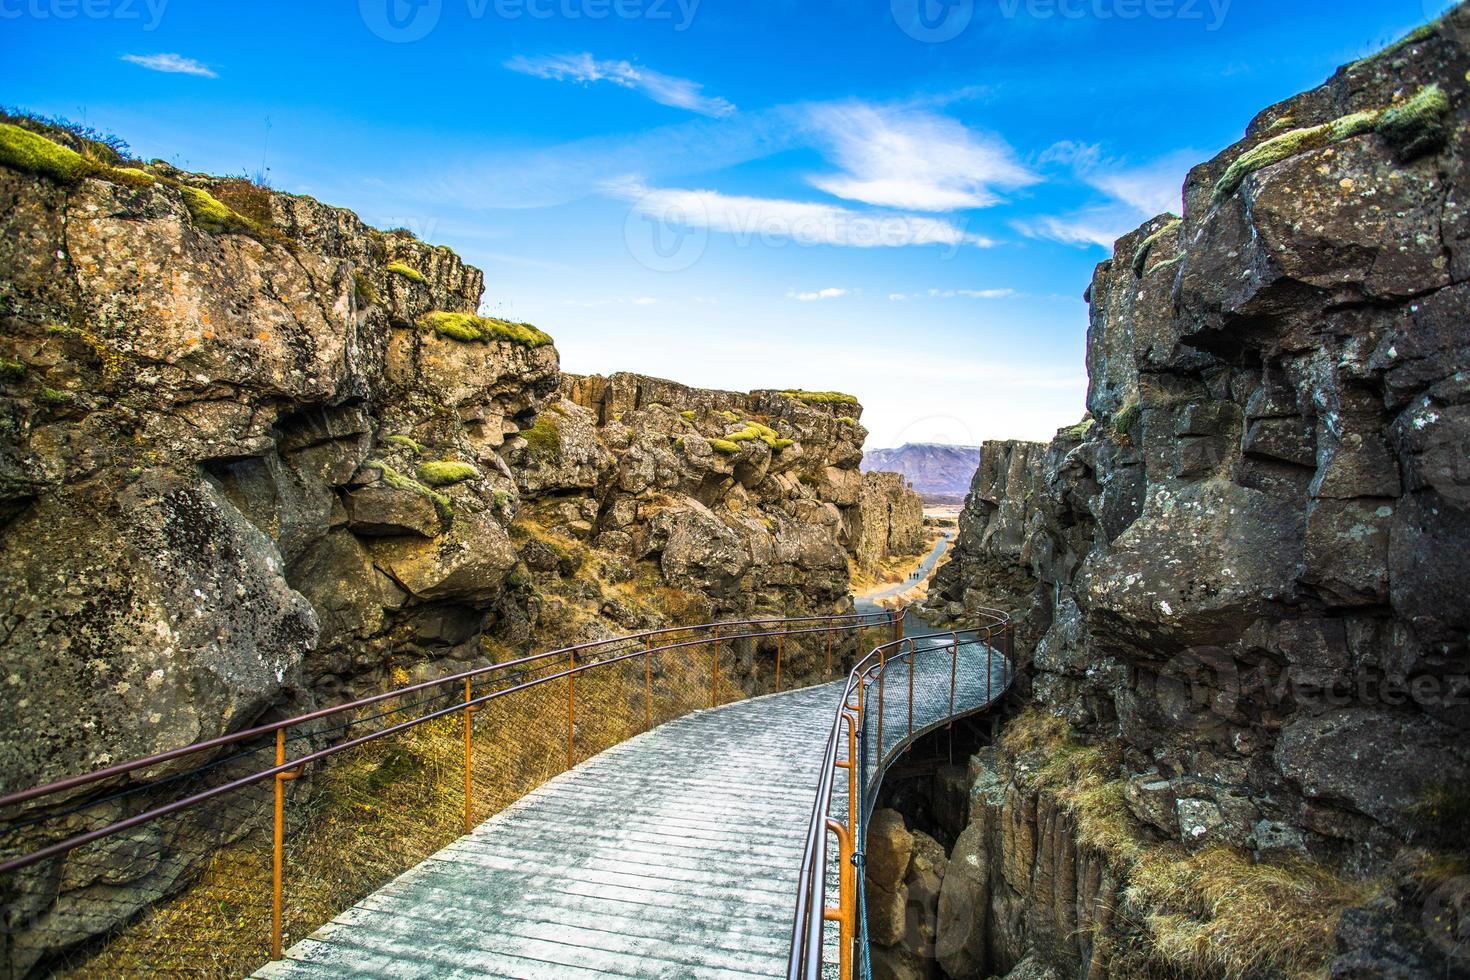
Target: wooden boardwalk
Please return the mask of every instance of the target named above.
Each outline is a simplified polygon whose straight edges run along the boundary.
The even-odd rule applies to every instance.
[[[553,779],[333,920],[254,975],[261,978],[445,977],[582,978],[616,976],[647,978],[766,978],[785,975],[800,860],[823,748],[844,686],[834,683],[699,711],[622,743]],[[961,705],[978,707],[986,692],[985,657],[961,656]],[[950,657],[918,658],[920,673],[940,673],[948,691]],[[949,706],[925,700],[920,720]],[[845,778],[842,793],[832,811],[846,816]],[[835,858],[827,887],[835,896]]]

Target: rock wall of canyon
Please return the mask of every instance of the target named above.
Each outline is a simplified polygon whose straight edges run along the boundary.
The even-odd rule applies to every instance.
[[[838,613],[849,609],[848,557],[880,519],[864,515],[861,405],[837,393],[704,391],[638,375],[563,377],[551,338],[532,326],[479,316],[484,277],[447,249],[367,227],[351,212],[250,184],[133,161],[66,131],[9,116],[0,126],[0,601],[5,629],[4,698],[0,698],[0,794],[369,693],[542,649],[665,624],[723,617]],[[6,959],[21,974],[39,957],[105,932],[185,884],[213,849],[260,826],[261,806],[193,809],[140,859],[126,834],[91,848],[83,862],[50,862],[7,884]],[[69,833],[136,811],[146,800],[72,817]],[[43,840],[34,827],[6,838],[7,855]],[[799,651],[788,650],[787,683],[803,680]],[[230,762],[215,777],[246,772]]]
[[[1455,822],[1470,772],[1470,607],[1463,601],[1470,542],[1470,333],[1470,171],[1467,167],[1467,71],[1470,67],[1470,11],[1463,7],[1380,55],[1341,69],[1327,84],[1260,113],[1242,141],[1188,175],[1182,219],[1164,214],[1121,240],[1090,285],[1088,418],[1047,445],[990,444],[968,501],[955,554],[931,590],[933,609],[954,616],[988,603],[1014,610],[1030,660],[1024,694],[1085,745],[1118,748],[1104,783],[1130,835],[1185,855],[1232,854],[1249,863],[1306,862],[1352,879],[1387,876],[1381,897],[1337,919],[1335,976],[1464,975],[1415,921],[1436,881],[1422,867],[1466,867]],[[1043,914],[1051,893],[1014,834],[1022,824],[1043,837],[1044,811],[1069,824],[1044,880],[1062,863],[1079,894],[1064,894],[1056,935],[1083,928],[1083,858],[1100,851],[1077,826],[1089,807],[1028,789],[1028,767],[1012,757],[990,767],[1007,811],[994,819],[972,810],[993,864],[1021,899],[1021,914],[989,899],[992,951],[953,976],[982,976],[1012,967],[1031,944],[1068,971],[1107,955],[1106,943],[1057,956],[1037,930],[1008,945],[1000,922]],[[1124,882],[1140,865],[1118,855],[1087,874]]]

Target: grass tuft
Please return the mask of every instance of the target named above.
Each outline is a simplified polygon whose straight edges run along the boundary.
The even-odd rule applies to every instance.
[[[529,348],[537,348],[552,344],[553,340],[549,335],[529,324],[512,322],[490,317],[481,317],[469,314],[439,311],[427,314],[419,320],[419,327],[433,331],[440,336],[465,343],[480,342],[506,342]]]
[[[1133,431],[1142,418],[1142,411],[1140,402],[1135,399],[1127,402],[1113,417],[1111,421],[1111,426],[1113,434],[1117,439],[1131,442]]]
[[[419,481],[431,487],[439,487],[457,484],[469,480],[477,480],[482,477],[477,468],[470,464],[457,461],[435,461],[418,464],[416,471]]]

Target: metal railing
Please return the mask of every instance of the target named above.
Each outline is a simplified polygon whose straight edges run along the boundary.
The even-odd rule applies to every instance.
[[[828,737],[801,861],[787,980],[817,980],[822,977],[828,921],[836,925],[839,980],[868,980],[866,925],[860,893],[865,833],[885,771],[918,737],[989,707],[1005,693],[1013,677],[1011,624],[1005,613],[986,609],[969,629],[906,637],[901,636],[872,650],[852,668]],[[837,902],[828,906],[829,836],[837,840]],[[838,785],[838,772],[845,774],[845,786]]]
[[[662,628],[555,650],[416,683],[0,796],[0,900],[47,906],[33,919],[65,914],[57,905],[58,880],[105,876],[114,853],[95,850],[106,842],[126,841],[163,820],[250,794],[263,783],[270,784],[271,864],[270,958],[281,958],[283,893],[288,885],[284,859],[290,838],[286,807],[291,783],[327,760],[440,720],[463,719],[463,826],[467,833],[475,822],[476,755],[474,734],[477,716],[490,706],[565,689],[565,765],[571,769],[579,757],[579,696],[585,722],[589,707],[627,723],[581,751],[599,751],[615,740],[687,711],[789,686],[793,647],[800,647],[806,680],[833,676],[834,654],[844,660],[861,652],[864,630],[901,637],[901,611],[832,616],[759,619]],[[747,641],[739,689],[731,690],[732,665],[721,658]],[[271,752],[272,763],[252,769],[248,756]],[[82,872],[68,866],[82,853],[94,861]],[[177,843],[174,831],[160,831],[155,839]],[[19,930],[7,920],[6,939],[13,941]],[[163,901],[183,890],[182,886],[155,896]],[[8,947],[0,971],[14,959]],[[595,687],[615,674],[618,684]],[[97,938],[78,934],[71,945]],[[773,671],[773,679],[762,679],[762,668]],[[137,811],[116,817],[120,807]],[[252,796],[252,807],[267,803]]]

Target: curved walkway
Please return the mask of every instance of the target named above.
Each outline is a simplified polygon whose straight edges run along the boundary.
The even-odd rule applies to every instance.
[[[747,978],[785,975],[798,872],[821,756],[844,685],[833,683],[700,711],[622,743],[553,779],[341,915],[255,975],[264,978],[384,977],[647,978]],[[987,656],[960,648],[957,711],[983,708],[988,689],[999,697],[999,657],[986,679]],[[948,701],[917,705],[916,727],[927,727],[948,715]],[[916,671],[952,671],[948,653],[915,658]],[[833,812],[846,813],[846,796],[833,801]]]
[[[913,577],[894,585],[855,596],[856,605],[859,611],[871,611],[879,608],[879,601],[900,595],[913,589],[931,574],[956,537],[957,532],[945,531],[943,536],[917,566]]]

